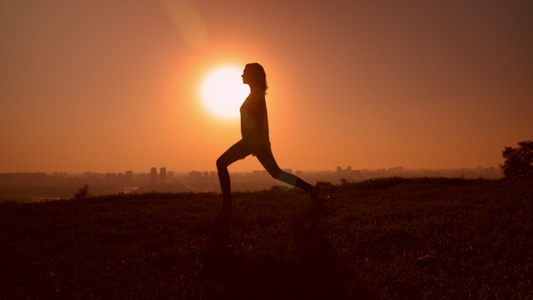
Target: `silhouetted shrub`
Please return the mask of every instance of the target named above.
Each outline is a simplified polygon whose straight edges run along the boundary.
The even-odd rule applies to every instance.
[[[74,198],[77,199],[83,199],[87,197],[88,195],[88,189],[89,189],[87,184],[82,187],[78,189],[78,191],[74,194]]]
[[[503,152],[504,162],[503,167],[503,171],[505,178],[511,179],[518,178],[533,178],[533,141],[524,141],[518,143],[519,147],[518,148],[506,147]]]

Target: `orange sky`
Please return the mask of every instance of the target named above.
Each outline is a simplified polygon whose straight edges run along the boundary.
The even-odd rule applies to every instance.
[[[533,139],[533,7],[532,1],[303,1],[139,1],[24,1],[0,1],[0,140],[0,172],[125,172],[148,172],[151,167],[166,167],[171,171],[215,170],[215,159],[240,138],[238,120],[223,121],[210,114],[201,103],[198,90],[203,78],[218,65],[229,63],[244,67],[247,62],[260,62],[265,68],[270,88],[267,96],[273,152],[280,166],[297,170],[332,170],[337,166],[372,169],[399,166],[418,168],[494,167],[503,162],[501,152],[505,146],[516,146],[517,142]],[[262,168],[253,157],[230,166],[230,171],[244,171]]]

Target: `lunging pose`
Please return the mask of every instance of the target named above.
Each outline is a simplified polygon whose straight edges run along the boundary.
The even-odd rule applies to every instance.
[[[246,65],[242,75],[243,84],[248,84],[250,87],[250,93],[240,108],[240,112],[241,132],[242,138],[219,157],[216,163],[224,201],[222,206],[227,207],[231,207],[231,190],[229,173],[227,167],[236,161],[242,159],[251,154],[257,157],[260,162],[269,173],[273,177],[291,185],[302,189],[308,192],[315,201],[318,197],[318,189],[294,175],[281,170],[277,164],[273,156],[269,139],[268,121],[265,97],[267,87],[265,71],[261,65],[257,63],[252,63]]]

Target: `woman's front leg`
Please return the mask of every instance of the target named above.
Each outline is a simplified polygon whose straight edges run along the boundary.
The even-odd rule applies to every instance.
[[[231,206],[231,185],[228,167],[230,165],[236,161],[242,159],[251,154],[250,150],[246,148],[241,140],[232,146],[223,154],[217,159],[217,170],[220,184],[223,196],[223,206],[226,207]]]

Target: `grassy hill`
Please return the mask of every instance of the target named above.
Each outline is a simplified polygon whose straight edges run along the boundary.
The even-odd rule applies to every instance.
[[[78,200],[68,200],[26,204],[0,203],[0,294],[7,299],[63,297],[69,298],[218,299],[440,299],[490,298],[511,299],[530,299],[533,288],[533,181],[473,180],[438,178],[386,178],[342,185],[320,184],[322,193],[331,197],[323,204],[315,204],[303,192],[275,190],[235,193],[231,216],[220,211],[221,195],[209,193],[111,195]]]

